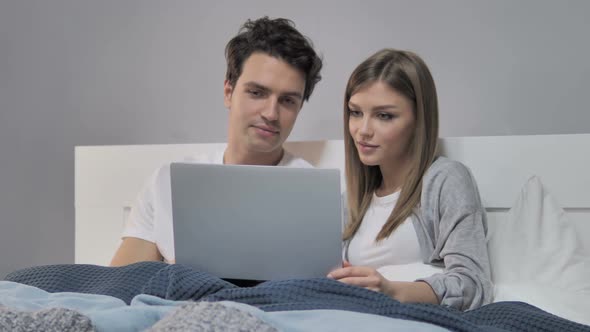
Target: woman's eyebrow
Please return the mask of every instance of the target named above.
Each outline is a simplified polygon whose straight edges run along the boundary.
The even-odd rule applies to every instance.
[[[380,111],[392,109],[398,109],[398,106],[393,104],[386,104],[382,105],[379,105],[372,108],[370,109],[373,111]],[[348,106],[350,108],[360,109],[361,108],[357,105],[349,101]]]

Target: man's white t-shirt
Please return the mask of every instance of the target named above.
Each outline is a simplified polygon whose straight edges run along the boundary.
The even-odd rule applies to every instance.
[[[126,220],[122,237],[132,237],[141,239],[155,243],[160,253],[166,262],[172,262],[175,258],[173,235],[172,212],[170,180],[170,164],[165,164],[150,176],[139,193]],[[218,150],[211,153],[202,155],[184,160],[183,162],[207,164],[223,164],[223,158],[225,145]],[[312,167],[308,162],[303,159],[294,156],[285,150],[283,157],[277,166],[304,168],[308,168]]]
[[[394,208],[399,197],[400,191],[380,198],[374,194],[371,203],[364,216],[358,230],[345,248],[344,257],[348,257],[348,261],[355,266],[369,266],[375,268],[387,278],[391,280],[404,281],[411,281],[443,270],[423,263],[417,235],[412,221],[413,217],[409,217],[394,230],[389,237],[377,242],[375,240]]]

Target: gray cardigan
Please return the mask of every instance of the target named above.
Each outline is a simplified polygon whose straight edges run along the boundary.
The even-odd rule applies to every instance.
[[[421,248],[422,260],[426,263],[445,267],[445,272],[419,279],[428,283],[433,289],[441,304],[462,310],[473,309],[491,302],[493,290],[486,240],[487,226],[487,219],[474,178],[468,168],[462,164],[444,157],[438,157],[424,175],[420,206],[413,221]]]
[[[487,221],[475,181],[467,167],[460,163],[444,157],[438,157],[429,168],[423,178],[421,204],[415,210],[413,224],[416,231],[424,263],[444,267],[444,272],[420,279],[431,286],[441,305],[447,306],[462,310],[473,309],[491,302],[493,289],[491,278],[490,266],[486,243]]]

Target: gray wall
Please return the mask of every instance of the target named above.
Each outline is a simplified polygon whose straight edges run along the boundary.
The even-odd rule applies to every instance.
[[[295,21],[300,30],[311,37],[326,59],[324,78],[303,111],[292,135],[293,140],[342,138],[341,110],[342,94],[347,77],[355,65],[374,51],[384,47],[411,49],[422,55],[430,66],[438,85],[441,109],[441,136],[590,133],[590,113],[587,105],[590,83],[590,46],[588,41],[590,1],[497,0],[493,1],[449,0],[415,1],[345,1],[337,5],[330,1],[158,1],[0,0],[0,276],[18,268],[40,264],[73,263],[74,254],[74,145],[216,142],[225,140],[226,112],[221,103],[224,68],[223,47],[246,18],[265,15],[289,17]]]

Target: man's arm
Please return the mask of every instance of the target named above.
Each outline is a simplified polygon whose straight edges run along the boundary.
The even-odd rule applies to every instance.
[[[141,239],[132,237],[125,237],[115,254],[109,266],[122,266],[143,261],[162,261],[163,259],[155,243]]]

